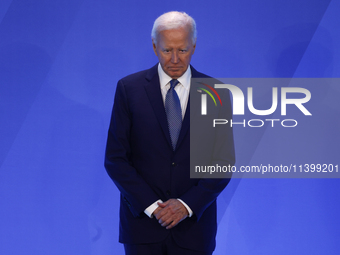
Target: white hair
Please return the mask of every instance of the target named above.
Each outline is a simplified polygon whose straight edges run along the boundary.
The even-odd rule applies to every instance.
[[[192,38],[192,43],[195,44],[196,42],[197,36],[196,23],[194,19],[190,16],[184,12],[173,11],[165,13],[157,18],[154,23],[151,34],[151,37],[154,43],[158,42],[157,41],[157,36],[159,32],[166,30],[175,29],[183,27],[189,26]]]

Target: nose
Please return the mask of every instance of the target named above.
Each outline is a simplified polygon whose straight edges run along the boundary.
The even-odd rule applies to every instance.
[[[179,62],[179,58],[178,53],[177,51],[173,51],[171,57],[171,62],[174,63],[178,63]]]

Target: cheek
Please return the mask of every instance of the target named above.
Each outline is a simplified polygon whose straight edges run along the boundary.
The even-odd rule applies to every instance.
[[[169,62],[170,58],[166,55],[160,55],[159,61],[162,63],[167,64],[165,63]]]
[[[189,64],[191,59],[191,55],[186,56],[184,59],[183,57],[183,62],[187,64]]]

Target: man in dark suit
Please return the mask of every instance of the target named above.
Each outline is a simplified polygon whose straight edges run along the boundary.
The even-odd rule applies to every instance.
[[[126,254],[150,255],[155,254],[190,254],[194,255],[212,254],[215,247],[215,238],[217,226],[216,219],[216,198],[228,183],[230,179],[190,179],[190,134],[189,130],[190,118],[189,90],[192,77],[209,77],[199,72],[189,65],[196,46],[196,23],[188,14],[177,12],[169,12],[156,19],[152,32],[153,49],[159,60],[158,64],[151,68],[128,76],[120,80],[117,85],[106,150],[105,166],[109,175],[121,192],[119,241],[124,243]],[[227,143],[225,155],[229,164],[234,165],[234,152],[232,132],[225,133]],[[227,98],[228,113],[231,113],[229,96]],[[211,154],[205,156],[211,159]]]

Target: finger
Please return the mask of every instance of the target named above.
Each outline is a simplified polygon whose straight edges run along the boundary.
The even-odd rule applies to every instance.
[[[155,215],[157,219],[158,220],[162,219],[164,217],[168,218],[167,217],[166,215],[169,213],[167,209],[165,208],[161,208],[159,207],[160,210],[158,212],[157,211]],[[164,219],[165,221],[165,218]]]
[[[178,221],[180,221],[182,217],[179,215],[175,215],[168,213],[159,219],[159,223],[164,227],[168,226],[169,225],[174,221],[180,222]]]
[[[164,222],[160,225],[163,227],[166,227],[172,223],[174,221],[171,220],[169,220]]]
[[[158,221],[160,218],[159,214],[154,214],[155,217]]]
[[[170,222],[171,223],[167,225],[166,229],[170,229],[176,226],[177,225],[186,218],[187,218],[187,215],[185,214],[178,214],[171,218],[173,220]]]
[[[172,223],[168,225],[167,224],[166,229],[170,229],[176,226],[178,226],[176,225],[180,222],[177,220],[175,220],[171,222]]]
[[[167,215],[162,216],[158,221],[162,226],[167,225],[171,223],[173,219],[172,218],[170,215],[166,214]]]
[[[161,208],[157,208],[153,213],[153,214],[156,218],[158,221],[161,216],[160,214],[162,209]]]
[[[168,206],[168,207],[162,209],[162,211],[157,215],[158,217],[159,223],[162,223],[166,221],[172,221],[174,218],[181,217],[181,213],[180,211],[176,211],[172,208]]]
[[[158,214],[161,210],[163,208],[157,207],[154,211],[153,213],[154,215]]]
[[[160,219],[164,217],[166,218],[164,219],[165,221],[168,217],[172,217],[171,216],[176,214],[177,209],[172,207],[174,206],[172,206],[168,204],[169,205],[167,205],[163,208],[159,207],[161,211],[157,212],[157,219]]]
[[[159,212],[158,211],[156,215],[155,215],[157,220],[160,221],[164,222],[165,221],[170,217],[170,215],[167,210],[166,211],[163,207]]]
[[[161,226],[165,227],[169,225],[174,221],[178,222],[176,224],[180,221],[182,217],[178,215],[174,215],[166,214],[166,215],[162,217],[159,221],[159,222],[161,225]]]

